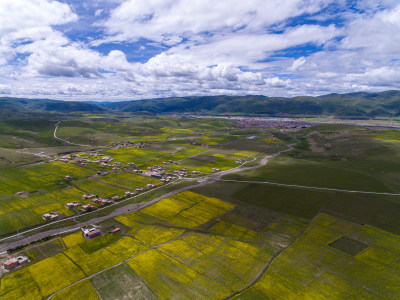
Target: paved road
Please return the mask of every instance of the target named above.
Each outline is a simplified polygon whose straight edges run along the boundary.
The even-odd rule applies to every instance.
[[[58,137],[57,136],[56,134],[59,126],[61,122],[60,120],[59,122],[55,124],[55,129],[53,135],[55,139],[62,141],[65,143],[72,145],[87,147],[94,147],[91,145],[85,145],[73,143],[68,141],[69,140],[62,139]]]

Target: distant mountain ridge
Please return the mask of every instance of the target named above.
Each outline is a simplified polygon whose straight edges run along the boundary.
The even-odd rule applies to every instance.
[[[39,111],[65,113],[78,112],[104,113],[111,112],[115,113],[120,112],[147,114],[191,114],[214,115],[242,115],[288,117],[321,116],[329,116],[349,118],[400,117],[400,91],[392,90],[376,93],[359,92],[344,94],[331,94],[313,97],[309,96],[299,96],[290,98],[259,96],[250,95],[246,96],[206,96],[174,97],[106,103],[96,103],[54,100],[46,99],[0,98],[0,111]]]
[[[38,112],[42,111],[47,112],[72,113],[70,112],[103,112],[107,110],[102,107],[89,103],[66,101],[46,99],[32,99],[22,98],[0,97],[0,111],[13,112],[11,111],[20,112],[27,112],[31,111]]]
[[[219,96],[177,97],[130,101],[112,103],[104,106],[106,108],[114,111],[151,113],[155,114],[164,113],[178,113],[222,115],[226,114],[235,115],[283,116],[314,116],[318,115],[344,117],[389,117],[400,116],[400,91],[384,91],[386,92],[372,93],[361,92],[345,94],[330,94],[316,97],[306,96],[301,96],[289,98],[260,96]]]

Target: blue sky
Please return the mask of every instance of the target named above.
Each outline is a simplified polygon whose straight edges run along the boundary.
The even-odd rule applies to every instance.
[[[0,0],[0,96],[41,97],[69,100],[87,100],[112,101],[172,96],[207,95],[237,95],[260,94],[271,96],[319,95],[333,92],[376,91],[400,88],[400,3],[396,0],[364,0],[360,1],[328,0],[226,0],[222,1],[202,0],[26,0]]]

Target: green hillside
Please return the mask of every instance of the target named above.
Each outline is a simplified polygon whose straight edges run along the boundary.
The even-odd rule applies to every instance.
[[[327,116],[371,118],[372,117],[392,117],[400,115],[400,91],[386,91],[379,93],[367,93],[331,94],[317,97],[303,96],[288,98],[284,98],[260,96],[215,96],[193,97],[179,97],[118,102],[105,105],[106,108],[116,111],[150,113],[154,114],[165,113],[188,113],[220,115],[228,114],[239,115],[282,116],[317,116],[322,115]]]
[[[47,99],[32,99],[20,98],[0,97],[0,112],[6,113],[23,112],[35,111],[36,112],[57,112],[61,113],[82,112],[94,112],[96,113],[101,112],[106,110],[98,105],[87,103],[68,101],[64,101]]]
[[[387,91],[378,93],[368,93],[362,92],[343,94],[330,94],[316,97],[306,96],[299,96],[290,98],[276,97],[270,97],[259,95],[237,96],[207,96],[177,97],[104,103],[95,103],[53,100],[45,99],[0,98],[0,112],[4,115],[17,113],[22,114],[27,112],[42,113],[61,113],[82,112],[99,113],[108,111],[151,115],[156,114],[192,114],[215,115],[240,115],[259,116],[292,117],[331,116],[345,118],[369,118],[396,117],[400,116],[400,91]]]

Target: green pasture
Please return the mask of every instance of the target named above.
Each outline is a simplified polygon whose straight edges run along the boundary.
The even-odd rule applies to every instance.
[[[131,190],[135,190],[137,188],[145,188],[147,184],[152,183],[156,184],[160,184],[160,180],[150,177],[143,176],[130,173],[118,172],[114,172],[105,176],[99,177],[97,178],[103,182],[104,182],[108,183],[127,188]]]
[[[354,168],[354,163],[350,163],[330,161],[320,161],[301,159],[281,156],[271,159],[267,166],[256,169],[245,175],[246,179],[261,181],[270,181],[279,183],[332,188],[367,191],[388,192],[393,191],[385,183],[383,179],[368,171],[358,168]],[[236,174],[224,176],[227,179],[242,179],[243,177]]]
[[[133,271],[126,263],[110,269],[95,276],[90,281],[104,300],[125,299],[131,299],[154,300],[158,298],[140,277],[136,274]]]
[[[14,194],[21,191],[33,192],[40,189],[45,190],[53,190],[67,185],[63,178],[67,175],[70,175],[76,178],[81,177],[85,177],[94,174],[94,172],[90,170],[81,168],[74,165],[58,162],[53,162],[51,163],[39,164],[23,168],[5,169],[1,171],[0,178],[0,197],[2,196]]]
[[[65,203],[76,201],[81,201],[82,191],[72,187],[68,187],[53,191],[32,193],[27,196],[5,196],[0,199],[0,234],[5,234],[13,231],[44,222],[41,216],[46,213],[54,211],[67,216],[71,216],[73,214],[69,209],[65,208]]]
[[[91,193],[95,195],[97,195],[101,197],[107,198],[119,195],[119,196],[123,196],[126,189],[119,188],[114,186],[107,185],[106,183],[101,183],[102,177],[96,177],[96,181],[94,180],[85,178],[77,180],[73,182],[73,186],[82,191],[86,193]]]

